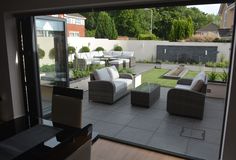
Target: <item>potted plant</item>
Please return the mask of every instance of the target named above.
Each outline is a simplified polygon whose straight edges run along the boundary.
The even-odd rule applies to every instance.
[[[226,94],[226,85],[227,87],[226,83],[228,78],[228,74],[226,70],[225,70],[221,73],[217,72],[219,73],[213,71],[209,73],[208,74],[208,80],[207,91],[207,95],[208,97],[217,98],[225,98]]]

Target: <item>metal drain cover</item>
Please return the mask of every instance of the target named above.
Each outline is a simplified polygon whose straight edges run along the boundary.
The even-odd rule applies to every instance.
[[[180,133],[180,136],[185,137],[191,138],[193,139],[204,140],[205,138],[205,130],[195,129],[184,127],[182,127],[182,129]]]

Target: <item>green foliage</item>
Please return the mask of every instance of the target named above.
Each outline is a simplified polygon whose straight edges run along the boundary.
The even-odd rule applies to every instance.
[[[86,52],[90,52],[90,51],[89,47],[85,46],[83,46],[80,50],[79,52],[82,53]]]
[[[107,12],[100,12],[98,17],[96,30],[95,37],[98,38],[102,38],[115,39],[119,36],[118,35],[115,24],[114,23],[114,22]]]
[[[222,62],[208,62],[206,63],[206,67],[215,67],[224,68],[228,68],[229,66],[229,61],[225,60]]]
[[[71,46],[68,46],[68,54],[72,54],[76,52],[76,51],[75,47]]]
[[[156,35],[150,33],[148,34],[139,34],[138,36],[138,40],[157,40],[157,39]]]
[[[208,73],[208,80],[211,81],[216,81],[217,77],[218,79],[218,74],[216,72],[212,71],[213,72]]]
[[[120,73],[125,73],[134,74],[134,71],[130,68],[122,68],[117,71]]]
[[[188,20],[182,19],[180,20],[174,20],[172,25],[169,37],[169,40],[174,41],[181,40],[185,39],[189,37],[193,34],[194,27],[192,23],[192,20],[190,19]]]
[[[227,74],[226,70],[224,70],[223,73],[219,74],[220,79],[224,82],[227,82],[228,78],[228,72]]]
[[[55,72],[55,64],[51,64],[53,65],[44,65],[41,67],[40,68],[40,72]]]
[[[116,16],[114,16],[116,27],[119,34],[119,35],[124,36],[135,37],[141,33],[145,30],[147,33],[148,28],[146,28],[141,24],[144,22],[143,19],[140,18],[145,15],[145,12],[142,13],[142,10],[132,9],[127,9],[129,10],[124,10],[118,11],[116,12]],[[143,29],[144,27],[145,29]],[[149,22],[150,24],[150,21]]]
[[[73,62],[68,62],[68,68],[71,69],[74,67]]]
[[[39,48],[38,49],[38,55],[39,59],[42,59],[45,55],[45,51],[43,49]]]
[[[73,69],[72,71],[73,77],[74,79],[81,78],[89,76],[90,73],[89,70],[83,70],[77,69]]]
[[[104,48],[102,47],[98,47],[94,50],[97,51],[104,51]]]
[[[95,37],[96,30],[95,29],[93,30],[86,30],[86,34],[85,32],[86,36],[87,37]]]
[[[104,67],[103,65],[97,64],[95,65],[91,65],[89,66],[89,70],[91,73],[98,69],[100,69]]]
[[[123,51],[123,48],[120,46],[115,46],[113,50],[116,51]]]
[[[56,53],[55,48],[52,48],[49,52],[49,58],[51,59],[55,59],[55,55]]]
[[[212,62],[211,63],[210,61],[206,63],[205,66],[208,67],[216,67],[216,63]]]
[[[174,20],[181,19],[187,19],[191,18],[192,20],[193,28],[193,32],[194,32],[198,29],[210,23],[220,24],[219,23],[219,16],[204,14],[206,13],[202,12],[197,8],[188,8],[184,6],[180,7],[167,7],[159,8],[154,11],[153,26],[153,33],[162,39],[169,40],[169,37],[172,26]]]

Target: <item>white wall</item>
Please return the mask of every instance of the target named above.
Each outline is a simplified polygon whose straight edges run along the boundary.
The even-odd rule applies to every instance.
[[[138,61],[149,60],[147,61],[155,60],[156,58],[156,46],[159,45],[176,45],[197,46],[203,46],[201,45],[208,46],[218,46],[219,55],[220,54],[224,54],[226,58],[229,58],[230,52],[230,43],[214,43],[194,42],[171,42],[165,41],[145,40],[111,40],[105,39],[85,38],[69,37],[68,40],[68,44],[75,47],[77,51],[78,52],[81,47],[84,46],[88,46],[91,50],[95,50],[96,48],[100,46],[104,48],[104,49],[108,51],[113,50],[113,49],[115,45],[119,45],[126,51],[134,51],[137,62]]]

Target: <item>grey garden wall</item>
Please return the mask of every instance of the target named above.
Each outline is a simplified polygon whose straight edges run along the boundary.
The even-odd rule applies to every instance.
[[[218,46],[203,46],[205,45],[199,46],[192,46],[178,45],[180,46],[174,45],[157,45],[157,53],[156,57],[157,61],[166,61],[173,62],[188,63],[186,62],[193,63],[201,63],[212,62],[216,62],[217,58],[218,50]]]

